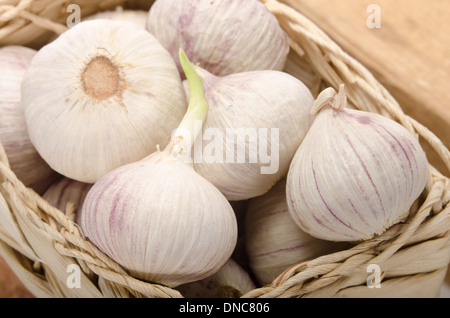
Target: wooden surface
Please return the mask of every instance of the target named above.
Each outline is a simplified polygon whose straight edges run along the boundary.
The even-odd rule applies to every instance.
[[[8,266],[4,259],[0,256],[0,298],[35,298],[26,288],[20,280],[19,281],[14,273]]]
[[[320,27],[348,53],[364,64],[391,93],[407,113],[429,128],[450,148],[450,35],[450,1],[442,0],[283,0],[303,13]],[[28,297],[29,294],[0,257],[0,297]],[[370,14],[366,10],[370,3],[375,3],[380,7],[381,28],[368,29],[366,22]],[[429,160],[443,173],[449,175],[441,161],[431,154]],[[445,296],[450,297],[450,289]],[[450,274],[447,280],[450,287]]]
[[[450,16],[450,1],[444,0],[290,0],[281,0],[304,14],[324,31],[348,53],[367,67],[390,92],[406,113],[426,126],[450,149]],[[366,23],[374,11],[366,12],[369,4],[377,4],[380,10],[380,28],[369,28]],[[446,176],[450,176],[449,172],[435,154],[429,151],[429,147],[425,144],[430,162]]]

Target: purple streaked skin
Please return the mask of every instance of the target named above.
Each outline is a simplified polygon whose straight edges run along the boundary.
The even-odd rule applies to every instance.
[[[324,204],[326,208],[329,212],[337,221],[345,226],[355,232],[359,232],[349,223],[344,222],[341,218],[339,218],[335,212],[331,208],[323,196],[319,187],[317,179],[316,170],[312,161],[311,164],[311,170],[313,174],[315,186],[321,200]],[[346,141],[350,144],[353,151],[357,156],[365,171],[373,185],[373,181],[370,176],[362,160],[357,153],[354,147],[351,143],[347,136],[344,134]],[[368,226],[368,223],[363,216],[355,207],[352,201],[349,199],[348,201],[356,215]],[[319,224],[324,227],[328,230],[332,232],[336,232],[336,230],[330,227],[315,215],[313,215],[314,220]],[[371,123],[371,118],[368,119],[363,116],[356,116],[350,113],[350,116],[354,116],[357,117],[359,122],[366,125]],[[344,113],[344,110],[332,110],[332,116],[334,117],[338,114]],[[362,194],[366,192],[361,183],[357,180],[359,188]],[[376,216],[378,213],[372,209],[372,211]],[[352,238],[352,236],[345,234],[347,237]],[[378,197],[379,197],[378,191],[377,193]]]
[[[109,229],[107,230],[113,233],[126,232],[127,223],[126,220],[127,205],[128,201],[125,199],[126,193],[125,188],[129,185],[125,182],[121,182],[119,189],[117,186],[120,182],[120,174],[118,169],[115,174],[111,174],[99,180],[96,185],[95,189],[96,191],[89,194],[95,197],[95,206],[94,211],[101,211],[100,204],[108,201],[105,196],[112,196],[112,205],[109,211],[108,220],[107,220]],[[107,244],[108,240],[101,237],[101,233],[97,232],[96,238],[90,238],[95,241],[101,241],[108,246],[106,251],[112,258],[116,258],[120,255],[115,254],[116,248]],[[97,218],[95,214],[91,214],[91,218],[84,220],[88,223],[90,228],[100,228],[97,222]],[[131,244],[130,248],[134,248],[138,246],[138,244]],[[87,200],[92,200],[92,197]]]
[[[273,211],[268,214],[269,215],[265,217],[267,217],[283,213],[287,213],[288,211],[287,207],[286,209],[279,210],[277,211]]]
[[[343,133],[344,139],[350,147],[352,151],[351,153],[356,156],[366,175],[369,179],[372,185],[375,190],[381,206],[383,207],[383,213],[385,208],[381,205],[381,198],[368,171],[367,167],[365,166],[364,161],[358,153],[355,148],[353,144],[350,140],[347,134]],[[347,202],[349,203],[353,211],[366,226],[370,228],[370,225],[364,216],[355,206],[352,199],[348,198]],[[367,192],[361,183],[360,177],[354,180],[361,194],[368,200]],[[378,167],[381,168],[380,162],[377,159],[376,155],[365,141],[363,138],[359,141],[363,142],[367,149],[371,154],[371,155],[376,161]],[[371,119],[361,119],[365,116],[357,116],[359,122],[365,125],[373,123]],[[342,156],[345,160],[345,166],[339,168],[341,169],[345,169],[350,166],[347,156]],[[378,211],[374,210],[373,207],[370,207],[372,214],[377,216],[379,215]],[[333,116],[336,116],[336,111],[333,111]],[[357,232],[353,227],[352,229]]]
[[[358,123],[364,126],[370,126],[371,131],[377,132],[390,145],[393,150],[397,152],[397,146],[400,148],[408,162],[409,170],[402,169],[406,178],[410,178],[414,173],[414,172],[411,166],[411,161],[404,147],[397,137],[378,121],[371,117],[372,116],[378,117],[378,115],[363,113],[365,112],[343,110],[341,113],[356,119]],[[372,178],[369,173],[367,168],[355,147],[349,140],[348,136],[344,135],[347,142],[360,162],[367,177],[377,196],[379,204],[382,209],[384,219],[388,220],[388,213],[387,213],[379,192]],[[362,138],[358,139],[364,144],[366,149],[370,150],[371,157],[377,165],[379,169],[383,169],[378,159],[378,155],[373,152],[373,147],[367,143],[371,141]],[[379,216],[377,212],[371,206],[371,210],[374,215]],[[364,190],[359,183],[359,185],[363,194]],[[408,140],[406,140],[409,146],[412,143]],[[378,129],[379,127],[385,134],[381,133]],[[379,117],[380,119],[384,119],[384,117]],[[388,135],[391,138],[387,138]],[[417,169],[417,162],[416,167]]]
[[[377,133],[389,143],[390,147],[398,156],[401,152],[406,160],[408,168],[406,168],[403,164],[401,165],[404,176],[409,179],[413,180],[416,176],[414,175],[416,170],[419,168],[416,160],[414,154],[417,150],[414,144],[410,140],[406,138],[402,138],[402,141],[399,140],[400,134],[398,137],[388,129],[380,122],[373,120],[367,115],[363,113],[359,118],[365,117],[370,119],[371,121],[370,125],[373,131]],[[410,193],[411,193],[413,185],[411,182],[411,186]],[[381,120],[385,118],[380,117]],[[414,164],[413,168],[412,160]]]
[[[408,145],[410,152],[409,154],[400,141],[393,134],[383,127],[381,127],[389,136],[393,138],[393,142],[391,138],[389,141],[390,146],[393,151],[398,152],[398,147],[400,147],[401,151],[406,159],[408,164],[407,169],[403,164],[401,165],[403,173],[405,177],[412,181],[413,180],[417,178],[416,171],[419,169],[418,164],[413,154],[416,150],[413,144],[407,139],[402,140],[406,143],[403,145]],[[414,183],[412,182],[410,184],[409,194],[412,194],[414,187]],[[414,167],[413,169],[412,161],[414,161]]]
[[[403,138],[401,143],[398,137],[386,128],[382,123],[377,120],[375,120],[370,116],[375,116],[381,119],[385,119],[380,115],[372,114],[368,114],[358,111],[351,111],[353,112],[348,111],[342,112],[349,116],[357,119],[359,123],[370,126],[372,131],[376,132],[381,138],[385,139],[390,146],[393,151],[398,154],[398,148],[403,154],[405,159],[406,159],[409,169],[405,169],[403,164],[401,165],[404,174],[406,178],[414,179],[414,174],[416,169],[418,169],[418,165],[413,154],[417,149],[414,145],[409,139]],[[372,152],[372,148],[368,146],[367,149],[371,150],[372,157],[374,160],[378,160],[376,154]],[[381,169],[384,168],[380,166],[379,161],[377,161],[378,168]],[[413,169],[411,161],[415,161],[414,162],[415,167]],[[374,186],[372,179],[371,181],[372,185]],[[409,151],[404,147],[407,146]],[[361,140],[363,143],[364,141],[362,138]],[[379,195],[377,190],[378,197]]]
[[[348,228],[353,229],[350,225],[346,223],[337,216],[330,207],[327,203],[322,194],[317,181],[316,171],[314,167],[314,164],[311,160],[311,169],[313,174],[315,185],[317,192],[318,193],[321,200],[324,204],[329,213],[339,222]],[[314,219],[320,224],[324,226],[325,226],[319,219],[318,220],[314,214]]]
[[[373,114],[368,115],[360,111],[355,111],[343,110],[342,113],[346,115],[356,119],[360,123],[364,125],[368,125],[382,137],[386,139],[389,143],[394,151],[397,151],[397,146],[400,148],[408,162],[410,168],[410,172],[414,173],[413,172],[411,163],[411,159],[406,150],[396,136],[391,132],[383,125],[376,121],[370,117],[375,115]],[[385,135],[382,134],[377,128],[381,129],[392,138],[391,140],[387,139]],[[408,140],[403,140],[414,150],[416,150],[415,146]],[[417,162],[416,165],[417,169]]]
[[[379,125],[380,128],[391,137],[394,141],[393,143],[390,139],[390,144],[391,148],[395,151],[397,151],[397,146],[400,148],[405,157],[408,162],[409,170],[410,173],[414,173],[414,170],[412,169],[411,158],[414,159],[413,155],[412,157],[411,157],[396,136],[391,133],[391,132],[381,125]],[[409,143],[408,144],[408,145],[415,150],[415,148],[412,143],[408,140],[402,140]],[[417,162],[416,162],[415,159],[414,162],[417,169]]]
[[[347,136],[343,136],[351,148],[355,156],[356,156],[364,171],[365,175],[369,181],[375,192],[378,199],[379,203],[383,210],[383,214],[385,215],[386,214],[380,194],[365,164],[355,147],[351,142]],[[362,194],[366,195],[366,191],[358,179],[357,183]],[[373,207],[370,207],[373,214],[378,217],[379,215],[378,211],[374,210]],[[373,157],[376,158],[376,156]]]
[[[316,216],[317,215],[312,214],[313,219],[320,225],[327,229],[329,231],[335,233],[340,233],[335,230],[335,229],[331,227],[325,222],[324,222]],[[306,232],[310,233],[310,229],[304,224],[303,223],[301,219],[297,216],[295,221],[302,223],[302,227]],[[294,207],[297,205],[292,197],[289,198],[291,194],[290,192],[287,192],[288,197],[291,206]],[[303,191],[300,191],[296,194],[299,194],[302,198],[302,199],[305,204],[308,202],[305,197]],[[349,238],[349,240],[352,240],[352,236],[347,234],[342,234]],[[330,213],[339,221],[342,222],[334,213]],[[315,178],[316,187],[317,189],[317,180],[315,176],[314,180]],[[299,187],[302,190],[302,186],[300,182]]]
[[[98,181],[91,195],[85,202],[91,202],[92,206],[87,206],[84,222],[95,235],[90,240],[100,245],[104,252],[120,263],[127,264],[132,254],[134,262],[139,268],[133,268],[131,264],[129,270],[146,271],[154,266],[157,268],[161,266],[161,255],[179,244],[184,244],[184,241],[171,240],[166,238],[164,231],[156,239],[162,238],[160,242],[146,244],[146,233],[137,234],[141,230],[148,229],[148,225],[157,221],[159,214],[164,220],[163,225],[167,227],[169,234],[177,221],[165,220],[164,214],[171,211],[170,206],[162,214],[161,205],[156,204],[157,208],[153,211],[153,205],[141,204],[141,200],[146,201],[152,193],[145,189],[148,180],[149,184],[153,182],[151,177],[136,183],[139,176],[146,171],[142,161],[122,167],[122,171],[116,170],[114,175],[111,173]],[[179,258],[176,269],[177,272],[182,272],[189,267],[189,272],[180,273],[180,279],[187,275],[207,274],[215,271],[217,267],[212,268],[213,262],[223,258],[223,248],[210,249],[207,254],[216,254],[207,258],[208,263],[203,264],[211,269],[205,273],[205,269],[201,266],[192,270],[192,257]],[[165,275],[169,275],[173,278],[170,272],[162,272],[158,269],[151,275],[164,279]],[[201,249],[201,242],[189,244],[189,247],[197,250]],[[160,163],[158,159],[149,162],[151,166]],[[232,218],[234,214],[230,206],[230,210],[226,210]],[[153,222],[151,217],[154,211],[157,218]],[[179,182],[174,190],[178,191],[180,184],[185,182]],[[195,201],[191,206],[203,204]],[[126,238],[126,247],[124,246],[122,237]],[[146,245],[151,246],[150,250],[146,249]],[[137,210],[141,211],[137,214],[133,213]],[[104,234],[111,235],[105,238]],[[136,208],[145,206],[144,209]],[[161,199],[155,196],[155,200]],[[97,204],[100,200],[103,204]],[[207,227],[203,231],[208,232]],[[178,274],[173,273],[174,277]],[[192,171],[190,167],[188,171]]]
[[[89,192],[87,196],[86,200],[82,208],[85,209],[85,205],[87,205],[90,200],[89,199],[90,196],[95,196],[95,206],[94,211],[99,211],[99,207],[100,203],[104,201],[104,196],[110,194],[108,189],[114,185],[118,177],[117,178],[117,174],[114,178],[103,178],[98,181],[96,187]],[[86,223],[81,225],[84,229],[88,223],[90,227],[95,228],[100,228],[95,214],[91,214],[89,219],[87,219],[87,215],[83,212],[84,223]],[[98,232],[94,232],[96,233],[98,237],[92,239],[100,240],[102,239]],[[100,188],[102,191],[98,192]],[[107,252],[112,252],[111,250]]]
[[[288,37],[282,30],[273,14],[261,3],[255,0],[245,1],[246,5],[242,5],[240,1],[215,1],[204,0],[200,1],[159,2],[152,6],[146,28],[156,35],[174,57],[181,46],[192,61],[215,74],[222,75],[234,73],[256,68],[260,69],[276,67],[281,70],[287,56],[288,46]],[[264,22],[255,29],[253,24],[249,25],[252,16],[260,18]],[[263,28],[270,31],[251,34],[244,32],[246,25],[249,30]],[[254,50],[258,50],[256,55],[257,59],[251,59],[247,58],[249,54],[255,54]],[[271,45],[266,44],[270,38],[263,38],[266,34],[271,36],[270,40]],[[270,54],[274,57],[268,56],[264,60],[264,54]],[[266,50],[261,49],[262,45],[268,46]],[[260,39],[250,43],[249,39]],[[182,75],[179,63],[177,65]],[[269,48],[276,48],[280,51],[274,50]],[[259,66],[262,62],[264,67]]]

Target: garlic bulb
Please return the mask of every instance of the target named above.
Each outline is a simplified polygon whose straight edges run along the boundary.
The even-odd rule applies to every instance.
[[[287,181],[287,192],[289,211],[295,221],[303,230],[316,237],[334,241],[352,241],[365,240],[383,232],[389,227],[405,218],[411,206],[425,188],[428,172],[427,158],[418,141],[403,126],[388,118],[378,114],[346,108],[346,97],[342,85],[338,95],[332,87],[324,90],[319,96],[312,110],[317,117],[291,163]]]
[[[308,113],[314,102],[311,92],[301,81],[286,73],[277,71],[257,71],[238,73],[221,77],[216,76],[197,66],[197,71],[203,82],[205,95],[210,107],[201,138],[197,139],[194,148],[194,166],[197,172],[214,184],[230,201],[244,200],[264,194],[279,180],[286,175],[291,160],[312,123],[312,116]]]
[[[87,183],[93,183],[109,171],[122,165],[139,160],[153,152],[158,144],[164,146],[168,144],[168,135],[176,128],[184,114],[187,104],[181,80],[173,59],[151,34],[131,23],[99,19],[80,23],[59,36],[56,40],[42,48],[36,55],[26,73],[22,88],[24,112],[31,140],[38,151],[52,168],[68,178]]]
[[[80,224],[81,222],[81,209],[85,198],[88,192],[93,184],[84,183],[64,177],[62,178],[50,186],[47,190],[43,195],[43,198],[49,202],[53,206],[64,212],[68,212],[67,210],[68,204],[73,204],[73,210],[75,223]]]
[[[36,150],[30,140],[21,104],[21,86],[25,73],[36,53],[36,51],[27,47],[11,45],[11,46],[0,47],[0,140],[5,150],[11,169],[24,184],[24,185],[33,189],[41,195],[53,181],[55,181],[58,174],[48,166]]]
[[[103,11],[90,15],[83,20],[85,21],[97,19],[117,20],[121,21],[134,23],[141,28],[144,29],[146,28],[146,24],[148,13],[148,11],[144,10],[136,10],[124,9],[118,5],[115,10]]]
[[[216,273],[202,280],[181,285],[176,288],[185,298],[236,298],[241,296],[256,287],[250,276],[237,262],[230,258],[224,266]]]
[[[289,214],[286,199],[286,180],[284,177],[267,193],[260,197],[254,198],[249,201],[245,223],[246,229],[246,249],[250,267],[261,285],[265,285],[270,283],[290,266],[302,261],[315,258],[338,250],[344,248],[343,243],[332,242],[318,239],[306,233],[299,228]]]
[[[193,67],[181,50],[180,59],[191,85],[189,107],[179,126],[173,134],[169,145],[162,151],[157,151],[142,160],[116,168],[97,181],[88,193],[83,204],[81,219],[81,226],[88,238],[104,252],[135,276],[150,281],[172,287],[205,278],[217,272],[231,256],[237,241],[237,223],[232,207],[222,194],[210,183],[195,172],[189,157],[194,137],[200,132],[195,128],[194,121],[204,122],[209,106],[203,97],[202,84]]]
[[[226,75],[239,72],[264,69],[282,70],[285,64],[289,50],[289,39],[280,26],[275,16],[259,0],[223,0],[219,1],[203,0],[165,0],[155,2],[150,9],[147,22],[147,30],[155,36],[172,55],[176,59],[179,47],[183,47],[193,63],[198,64],[203,68],[216,75]],[[180,72],[182,68],[178,65]]]

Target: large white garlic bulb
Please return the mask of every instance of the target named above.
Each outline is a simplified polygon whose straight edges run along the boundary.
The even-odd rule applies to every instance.
[[[171,56],[151,34],[132,23],[99,19],[80,23],[64,33],[37,53],[26,73],[22,88],[24,112],[31,139],[35,147],[52,168],[67,177],[81,182],[92,183],[114,168],[143,158],[156,150],[156,145],[163,147],[168,144],[168,135],[176,128],[185,112],[187,104],[179,73]]]
[[[229,202],[211,183],[196,173],[189,159],[189,145],[185,148],[184,140],[189,134],[195,134],[195,130],[189,130],[194,120],[204,121],[208,108],[203,96],[200,80],[186,57],[182,54],[182,65],[187,68],[187,79],[194,82],[193,91],[187,112],[177,130],[183,133],[173,135],[169,144],[163,151],[157,151],[142,160],[119,167],[108,173],[93,185],[85,198],[81,215],[81,226],[88,238],[104,252],[135,276],[146,280],[173,287],[186,283],[203,279],[217,272],[230,258],[237,241],[237,224],[234,212]]]
[[[245,223],[246,243],[246,248],[249,264],[260,285],[265,285],[270,283],[287,269],[291,266],[299,262],[315,258],[344,248],[344,243],[332,242],[318,239],[308,234],[300,229],[289,214],[286,199],[286,179],[282,178],[267,194],[249,200]]]
[[[205,96],[210,106],[207,118],[203,128],[203,133],[194,146],[194,166],[197,172],[214,184],[230,201],[244,200],[264,194],[279,180],[286,175],[291,160],[312,123],[312,116],[308,113],[314,102],[314,98],[308,88],[298,79],[283,72],[266,70],[237,73],[225,76],[216,76],[201,68],[196,67],[204,86]]]
[[[428,174],[427,158],[419,143],[408,130],[393,120],[378,114],[347,108],[344,90],[342,85],[338,96],[332,88],[325,89],[319,96],[312,110],[317,115],[313,124],[298,150],[291,164],[287,181],[287,199],[289,211],[297,224],[306,232],[318,238],[335,241],[355,241],[367,239],[383,232],[406,217],[411,206],[425,188]]]
[[[289,38],[280,26],[275,16],[259,0],[223,0],[219,1],[203,0],[159,0],[154,3],[150,9],[147,22],[147,30],[155,36],[172,55],[177,61],[178,48],[182,46],[193,63],[196,64],[216,75],[226,75],[239,72],[265,69],[282,70],[285,64],[289,50]],[[178,64],[180,72],[182,67]]]
[[[5,150],[11,169],[24,184],[41,194],[58,176],[39,155],[30,140],[21,103],[21,86],[26,71],[37,52],[27,47],[26,46],[5,46],[0,48],[0,140]]]

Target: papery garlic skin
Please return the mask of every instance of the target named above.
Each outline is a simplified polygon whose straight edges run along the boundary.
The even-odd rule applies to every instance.
[[[137,277],[171,287],[205,278],[217,272],[231,256],[237,241],[237,225],[235,215],[230,205],[219,191],[203,178],[198,175],[190,165],[172,160],[162,153],[156,152],[143,162],[132,163],[116,169],[98,181],[88,193],[83,208],[81,225],[87,237],[103,251]]]
[[[63,177],[51,185],[45,192],[42,197],[46,200],[53,206],[64,212],[69,212],[66,210],[69,204],[73,204],[74,221],[78,224],[82,223],[81,222],[81,211],[85,197],[93,184],[84,183],[64,177]]]
[[[54,41],[41,49],[36,55],[27,71],[22,87],[24,111],[31,139],[35,147],[52,168],[68,178],[87,183],[93,183],[108,172],[121,165],[139,160],[156,150],[156,145],[163,147],[168,144],[168,137],[177,126],[186,111],[187,104],[179,73],[171,56],[151,34],[132,23],[99,19],[82,22],[65,32]]]
[[[147,22],[147,30],[154,35],[175,58],[178,53],[178,48],[182,46],[193,63],[198,65],[216,75],[226,75],[244,71],[272,69],[277,70],[282,70],[285,64],[289,50],[289,38],[280,26],[275,16],[259,0],[224,0],[220,1],[202,0],[165,0],[155,2],[150,9]],[[182,67],[178,64],[180,72]]]
[[[0,47],[0,140],[6,152],[11,169],[24,184],[24,185],[33,189],[41,195],[47,188],[59,176],[40,156],[34,147],[30,140],[21,103],[21,85],[26,71],[37,52],[27,47],[11,45],[11,46]]]
[[[245,220],[247,209],[247,205],[249,200],[244,200],[242,201],[229,201],[234,211],[237,220],[238,228],[238,237],[236,245],[232,255],[233,260],[243,268],[243,269],[248,270],[248,258],[245,246],[245,240],[246,242],[245,233]]]
[[[238,73],[221,77],[216,76],[197,66],[197,71],[203,82],[205,95],[210,107],[206,121],[203,127],[202,141],[197,140],[194,146],[194,166],[197,172],[211,182],[231,201],[245,200],[268,192],[276,182],[286,175],[290,162],[312,123],[313,117],[308,113],[314,102],[311,92],[300,80],[283,72],[275,71],[257,71]],[[239,159],[239,151],[245,151],[245,158]],[[265,163],[262,154],[269,156]],[[255,155],[256,161],[251,161],[251,155]],[[209,132],[215,133],[210,137]],[[227,155],[232,154],[231,160]]]
[[[139,10],[123,9],[122,7],[118,7],[114,10],[111,10],[98,12],[88,16],[84,21],[96,19],[118,20],[121,21],[134,23],[141,28],[144,29],[146,28],[146,24],[148,13],[148,11],[144,10]]]
[[[248,292],[256,287],[250,276],[234,259],[230,258],[221,269],[214,274],[202,280],[181,285],[176,288],[185,298],[237,298]]]
[[[418,141],[404,127],[392,120],[379,114],[346,108],[342,87],[340,93],[319,111],[311,128],[299,148],[291,164],[287,180],[287,191],[289,211],[297,224],[305,231],[316,237],[333,241],[356,241],[368,239],[383,232],[406,217],[411,206],[424,189],[428,174],[427,158]]]
[[[343,243],[332,242],[318,239],[308,234],[300,229],[289,214],[286,198],[286,179],[284,178],[277,183],[270,191],[262,196],[249,200],[245,223],[246,243],[246,248],[249,264],[260,285],[264,286],[270,283],[287,269],[291,266],[302,261],[316,258],[323,255],[343,249]]]

